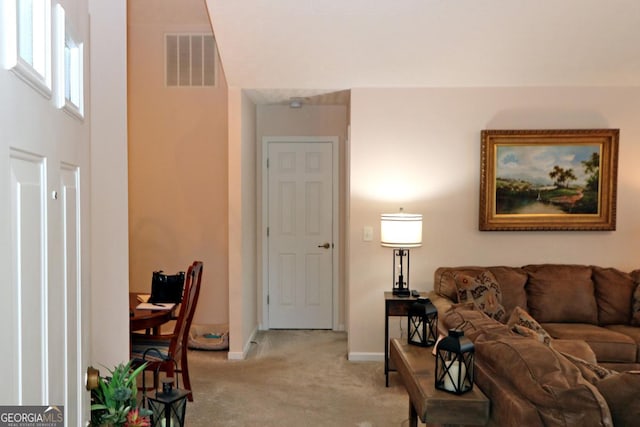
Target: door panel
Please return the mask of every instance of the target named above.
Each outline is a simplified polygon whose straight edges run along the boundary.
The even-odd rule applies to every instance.
[[[46,219],[45,204],[45,191],[44,158],[16,150],[10,150],[11,190],[12,274],[11,284],[13,297],[10,324],[14,326],[10,332],[14,346],[13,360],[17,376],[14,383],[10,384],[14,394],[7,401],[22,405],[42,405],[47,397],[47,322],[45,322],[45,304],[47,296],[46,277],[44,271],[45,261],[45,223]]]
[[[81,309],[80,252],[80,199],[79,184],[80,178],[79,169],[72,165],[63,164],[61,168],[61,186],[63,235],[64,257],[63,264],[64,268],[63,277],[65,293],[64,300],[65,350],[65,371],[68,382],[64,398],[68,426],[80,425],[83,413],[83,391],[81,387],[83,380],[83,367],[81,350],[82,334],[80,313]]]
[[[268,173],[268,221],[269,227],[268,252],[269,328],[298,328],[327,329],[332,327],[333,311],[333,244],[333,145],[329,142],[269,142],[268,147],[269,168]]]

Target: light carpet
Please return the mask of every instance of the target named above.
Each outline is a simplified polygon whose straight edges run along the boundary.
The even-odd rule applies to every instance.
[[[285,427],[307,426],[312,427],[384,427],[408,425],[408,397],[398,375],[393,373],[390,378],[390,387],[385,387],[383,362],[348,362],[346,333],[327,331],[291,330],[271,330],[258,333],[247,358],[241,361],[226,361],[226,352],[190,351],[188,355],[194,401],[188,403],[186,420],[189,427],[242,427],[246,426]]]

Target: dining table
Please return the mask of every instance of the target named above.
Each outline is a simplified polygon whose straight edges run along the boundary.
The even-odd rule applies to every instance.
[[[130,332],[142,330],[151,331],[155,335],[160,334],[160,327],[164,324],[174,319],[175,312],[177,304],[171,309],[160,310],[140,309],[136,308],[141,302],[138,298],[138,296],[143,294],[131,292],[130,291],[129,296]]]

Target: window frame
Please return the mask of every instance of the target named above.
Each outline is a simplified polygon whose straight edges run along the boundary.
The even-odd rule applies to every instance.
[[[2,61],[4,68],[11,71],[45,97],[49,99],[52,95],[52,69],[51,65],[52,51],[52,34],[51,30],[52,16],[52,0],[23,0],[31,1],[37,12],[31,16],[31,39],[35,39],[33,29],[36,28],[39,36],[31,48],[33,55],[31,64],[28,59],[21,56],[20,50],[21,44],[20,29],[19,0],[3,0],[0,9],[2,27],[3,31],[2,38],[4,39]],[[40,25],[35,25],[35,19],[41,20]],[[42,67],[35,68],[40,62]]]
[[[78,40],[72,27],[68,21],[63,7],[57,3],[55,10],[55,18],[56,32],[55,36],[56,52],[56,106],[75,117],[82,120],[84,117],[84,44]]]

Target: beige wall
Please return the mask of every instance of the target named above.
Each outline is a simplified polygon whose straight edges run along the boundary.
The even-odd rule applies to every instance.
[[[242,133],[241,137],[242,151],[241,159],[242,169],[242,237],[242,255],[243,259],[242,282],[243,293],[242,304],[242,314],[243,322],[242,333],[245,355],[253,335],[257,330],[258,325],[257,308],[257,268],[256,264],[257,250],[256,233],[257,211],[256,155],[257,151],[256,142],[256,106],[243,91],[241,102],[242,124]],[[237,185],[230,184],[230,188],[237,188]]]
[[[228,321],[227,150],[227,94],[225,77],[219,68],[216,88],[165,88],[164,83],[164,32],[211,32],[204,2],[196,0],[180,1],[161,0],[157,1],[129,0],[128,52],[129,92],[128,105],[129,135],[129,219],[130,290],[149,292],[152,271],[161,269],[170,273],[186,269],[191,262],[197,259],[204,262],[203,284],[194,323],[222,323]]]
[[[229,88],[229,236],[229,308],[230,346],[228,355],[229,359],[241,359],[245,357],[258,326],[256,306],[257,289],[256,280],[256,182],[255,178],[256,148],[255,139],[256,109],[254,104],[243,91],[237,88]]]
[[[259,105],[257,109],[257,131],[258,159],[262,159],[262,138],[268,136],[337,136],[339,140],[339,190],[340,216],[339,223],[341,239],[338,243],[341,255],[339,273],[339,299],[338,328],[342,329],[346,323],[344,290],[345,260],[346,252],[345,248],[346,194],[345,150],[348,124],[348,108],[343,105],[306,105],[301,108],[295,109],[279,105]],[[262,322],[264,314],[263,306],[262,251],[262,236],[258,233],[258,256],[259,286],[258,317]],[[258,201],[262,201],[262,175],[261,160],[257,164],[258,189],[257,193]],[[258,230],[262,229],[262,219],[258,218]]]
[[[349,310],[349,356],[353,359],[381,358],[384,342],[383,292],[391,288],[391,251],[379,245],[379,213],[396,211],[401,205],[407,212],[423,213],[423,247],[411,250],[411,287],[422,290],[432,289],[433,272],[438,266],[475,265],[518,265],[547,262],[596,264],[629,270],[640,267],[637,255],[640,248],[640,170],[637,166],[640,150],[640,87],[614,88],[376,89],[354,89],[351,96],[349,277],[348,282]],[[575,128],[620,128],[620,141],[617,216],[617,232],[479,232],[478,227],[480,130],[497,129]],[[374,227],[374,241],[362,242],[362,230],[365,225]],[[399,322],[392,321],[392,327],[398,329]]]

